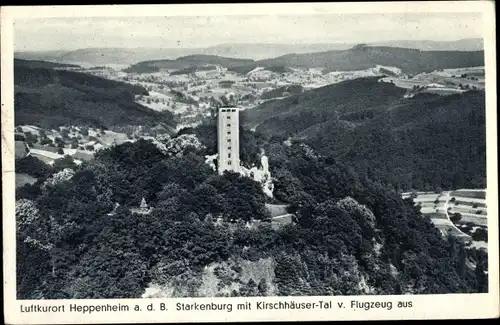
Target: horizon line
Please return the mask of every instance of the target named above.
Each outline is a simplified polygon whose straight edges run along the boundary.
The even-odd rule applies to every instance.
[[[466,40],[480,40],[484,42],[484,38],[480,37],[472,37],[468,38],[462,38],[451,40],[442,40],[420,39],[416,40],[402,39],[385,40],[381,41],[361,42],[346,41],[330,42],[292,43],[281,43],[259,42],[236,42],[220,43],[213,45],[197,47],[148,47],[140,46],[132,47],[120,46],[108,47],[104,46],[100,47],[85,47],[70,49],[58,49],[36,50],[18,50],[14,49],[13,53],[20,52],[67,52],[80,50],[105,49],[126,49],[130,50],[137,49],[148,49],[152,50],[157,49],[174,49],[178,50],[187,49],[205,49],[227,45],[250,45],[254,44],[283,46],[298,45],[310,46],[311,45],[324,45],[347,44],[372,44],[388,42],[456,42]]]

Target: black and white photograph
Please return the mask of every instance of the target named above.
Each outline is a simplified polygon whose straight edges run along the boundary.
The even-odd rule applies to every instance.
[[[155,16],[24,17],[13,19],[13,133],[15,149],[15,267],[17,300],[235,297],[348,296],[389,296],[488,293],[488,230],[489,218],[487,202],[486,109],[486,85],[484,22],[482,12],[310,13],[302,14],[170,15],[167,7]]]

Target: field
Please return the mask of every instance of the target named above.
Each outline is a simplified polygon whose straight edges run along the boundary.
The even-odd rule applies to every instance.
[[[424,92],[433,93],[440,95],[447,95],[460,94],[466,91],[467,90],[453,88],[445,87],[430,87],[426,89],[425,88]]]
[[[403,193],[403,198],[408,198],[412,196],[415,203],[421,207],[421,213],[429,217],[433,223],[441,232],[443,236],[450,235],[457,237],[469,243],[475,247],[482,247],[486,249],[487,245],[484,241],[473,240],[475,230],[479,228],[487,229],[488,224],[486,204],[485,200],[486,194],[486,190],[459,190],[439,193],[425,192]]]
[[[456,205],[475,207],[473,206],[475,206],[479,208],[485,208],[486,206],[485,200],[481,199],[476,199],[468,198],[466,202],[466,200],[454,199],[456,200],[452,203]]]
[[[459,191],[454,191],[449,194],[459,199],[460,198],[465,198],[482,199],[482,200],[486,199],[486,191],[482,190],[457,190]]]
[[[458,224],[473,224],[478,226],[487,227],[488,225],[487,211],[485,199],[486,197],[486,190],[458,190],[450,193],[451,199],[455,202],[450,205],[451,210],[449,211],[450,215],[456,213],[460,214],[460,219],[455,222]]]
[[[445,96],[464,92],[470,89],[478,89],[480,90],[485,88],[484,73],[484,67],[470,67],[472,68],[450,69],[437,70],[427,73],[421,73],[413,76],[409,75],[394,76],[382,78],[380,82],[389,82],[393,83],[398,87],[414,91],[433,93]]]
[[[488,243],[483,241],[474,241],[471,246],[472,247],[479,249],[482,249],[487,250],[488,246]]]
[[[460,224],[466,224],[471,223],[475,225],[486,227],[487,227],[488,223],[488,221],[486,217],[482,217],[471,214],[466,215],[462,214],[460,215],[462,215],[460,220],[455,223]]]

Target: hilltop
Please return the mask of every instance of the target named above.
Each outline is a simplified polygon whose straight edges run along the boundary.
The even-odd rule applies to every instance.
[[[167,112],[156,112],[134,102],[136,95],[145,95],[149,93],[142,87],[132,85],[78,72],[52,69],[48,67],[60,67],[51,63],[16,60],[14,67],[15,105],[15,125],[35,125],[50,129],[55,129],[63,125],[83,125],[101,128],[111,128],[115,126],[136,125],[153,126],[159,124],[170,127],[174,126],[173,116]]]
[[[297,54],[341,50],[346,50],[355,46],[357,43],[343,42],[334,42],[336,43],[296,44],[277,44],[255,43],[233,43],[216,45],[205,49],[199,53],[236,57],[247,57],[256,60],[271,58],[293,53]],[[409,40],[401,40],[378,42],[368,42],[367,44],[371,46],[384,46],[402,48],[416,49],[424,51],[479,51],[483,50],[483,40],[478,38],[473,38],[469,39],[463,39],[452,41],[437,41],[423,40],[419,41]]]
[[[181,57],[174,60],[162,60],[146,61],[135,64],[124,71],[129,72],[150,72],[159,71],[159,69],[175,69],[177,70],[189,68],[194,66],[213,65],[219,65],[226,68],[251,64],[255,61],[247,59],[240,59],[230,58],[213,55],[190,55]]]
[[[335,71],[342,71],[363,70],[379,65],[392,66],[400,68],[406,73],[412,74],[442,69],[479,66],[484,66],[484,51],[423,51],[414,49],[380,46],[370,46],[363,44],[348,49],[298,54],[294,53],[263,60],[240,59],[224,57],[213,55],[195,55],[180,57],[175,60],[159,60],[139,62],[124,71],[129,72],[147,73],[156,72],[160,69],[183,69],[195,66],[212,65],[219,65],[231,71],[245,74],[256,68],[261,67],[283,72],[289,67],[302,68],[322,68],[324,73]]]
[[[245,111],[243,115],[247,126],[268,135],[301,139],[323,154],[329,154],[351,166],[360,174],[375,176],[386,185],[408,190],[414,189],[461,188],[480,188],[485,186],[486,172],[485,100],[484,92],[474,91],[448,96],[421,94],[411,98],[404,98],[405,90],[390,83],[379,82],[378,78],[359,78],[294,95],[284,99],[269,101],[253,109]]]
[[[377,42],[370,45],[377,46],[385,46],[407,48],[414,49],[418,49],[424,51],[482,51],[484,48],[484,44],[483,39],[479,38],[468,38],[452,41],[440,41],[422,40],[418,41],[412,40],[401,40],[395,41]]]

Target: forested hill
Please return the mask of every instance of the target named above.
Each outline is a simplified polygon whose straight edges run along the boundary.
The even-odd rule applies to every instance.
[[[332,118],[342,113],[350,113],[384,105],[388,105],[402,98],[406,90],[397,87],[391,83],[378,82],[379,77],[372,77],[368,78],[359,78],[330,85],[293,95],[283,99],[267,101],[253,109],[244,111],[244,123],[250,128],[259,125],[259,129],[267,134],[284,135],[294,135],[318,123],[324,122],[326,118]],[[307,118],[301,120],[300,115]],[[288,119],[292,123],[287,123]]]
[[[244,59],[230,58],[213,55],[191,55],[180,57],[174,60],[161,60],[145,61],[134,64],[124,71],[130,72],[143,73],[159,71],[159,69],[184,69],[192,67],[208,65],[221,65],[222,67],[229,68],[236,66],[242,66],[251,64],[255,61],[248,59]]]
[[[438,188],[485,188],[486,172],[485,99],[484,92],[470,91],[460,95],[443,96],[428,94],[422,94],[408,99],[402,98],[405,91],[389,83],[378,82],[377,78],[365,78],[348,81],[295,95],[285,99],[267,102],[252,110],[245,111],[244,118],[249,127],[257,126],[257,130],[266,134],[302,139],[323,154],[331,155],[354,168],[358,173],[380,180],[383,184],[406,190],[434,190]]]
[[[437,69],[458,68],[463,67],[480,66],[484,65],[484,51],[423,51],[416,49],[381,46],[371,46],[361,45],[345,50],[337,50],[311,53],[289,54],[273,58],[256,61],[242,66],[233,66],[228,69],[241,73],[245,73],[257,67],[267,67],[278,66],[304,68],[324,68],[323,72],[361,70],[371,68],[377,65],[384,65],[397,67],[410,74],[425,72],[429,72]]]
[[[49,69],[58,68],[78,68],[81,66],[70,64],[56,63],[52,62],[37,60],[28,60],[16,59],[15,57],[14,62],[14,66],[17,67],[38,68],[45,68]]]
[[[162,297],[233,296],[300,296],[424,294],[487,292],[487,257],[483,251],[467,248],[450,238],[446,240],[410,199],[404,200],[396,193],[386,189],[377,182],[357,174],[351,167],[331,157],[320,157],[310,148],[300,143],[288,145],[280,140],[242,130],[242,159],[247,159],[265,149],[275,178],[275,195],[278,200],[291,204],[289,211],[295,215],[295,223],[276,228],[265,222],[270,216],[265,208],[266,198],[259,184],[250,179],[231,173],[219,175],[206,164],[204,155],[211,151],[217,134],[215,124],[204,124],[159,146],[145,140],[124,144],[100,151],[94,160],[47,178],[43,177],[34,184],[18,189],[16,206],[17,230],[17,277],[18,299],[138,298],[151,286],[162,287]],[[154,209],[148,214],[138,214],[129,208],[138,207],[143,196]],[[263,220],[249,228],[244,223],[253,219]],[[189,137],[193,146],[181,146]],[[218,225],[213,222],[218,216],[225,220]],[[174,152],[159,148],[176,148]],[[113,210],[116,202],[122,205]]]
[[[15,101],[15,125],[28,124],[48,128],[56,128],[62,125],[84,125],[107,128],[118,125],[147,125],[152,126],[158,124],[169,126],[174,126],[173,116],[167,112],[159,113],[134,102],[135,95],[148,93],[143,87],[132,85],[78,72],[52,69],[48,67],[58,67],[50,63],[44,64],[40,61],[35,64],[31,61],[16,60],[14,67]]]
[[[484,65],[484,51],[422,51],[415,49],[402,48],[382,46],[372,46],[360,45],[346,50],[342,50],[300,54],[289,54],[276,58],[258,61],[255,63],[259,66],[281,66],[311,68],[318,67],[325,67],[324,72],[339,71],[362,70],[378,65],[396,66],[407,73],[415,73],[428,72],[439,69],[458,68],[463,67],[480,66]]]
[[[397,67],[408,73],[415,73],[428,72],[439,69],[479,66],[484,66],[484,51],[423,51],[416,49],[403,48],[384,46],[372,46],[360,45],[349,49],[297,54],[293,53],[273,58],[258,60],[229,58],[215,55],[204,55],[200,54],[181,57],[174,60],[156,60],[139,62],[126,69],[127,72],[146,73],[154,72],[160,69],[184,69],[189,67],[207,65],[219,65],[239,73],[245,73],[257,67],[282,67],[282,69],[291,67],[306,68],[323,68],[324,72],[339,71],[361,70],[371,68],[377,65],[384,65]]]

